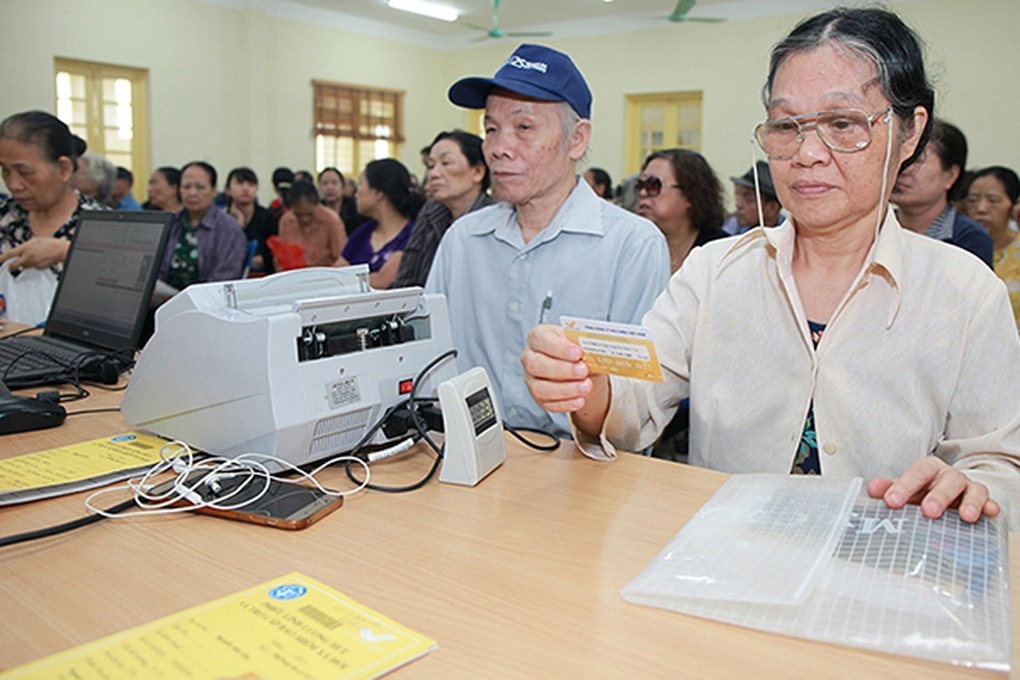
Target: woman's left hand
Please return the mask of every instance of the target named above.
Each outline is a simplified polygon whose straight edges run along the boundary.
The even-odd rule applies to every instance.
[[[0,263],[11,259],[9,269],[14,272],[27,268],[45,269],[63,262],[66,258],[71,242],[65,239],[48,237],[35,237],[22,244],[11,249],[0,255]]]
[[[962,472],[950,466],[936,456],[927,456],[916,461],[896,480],[881,478],[870,480],[866,489],[872,498],[882,498],[890,508],[899,508],[909,503],[919,503],[924,516],[937,520],[949,507],[958,507],[959,516],[966,522],[975,522],[983,516],[994,517],[1000,513],[1000,505],[990,498],[989,491],[986,486],[969,478]]]

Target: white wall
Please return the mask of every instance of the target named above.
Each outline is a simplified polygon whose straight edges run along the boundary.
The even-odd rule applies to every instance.
[[[465,75],[491,75],[516,44],[509,40],[488,42],[470,50],[440,51],[276,17],[254,10],[236,9],[189,0],[0,0],[0,23],[5,29],[0,45],[0,117],[31,108],[53,110],[53,57],[60,56],[150,69],[153,166],[205,158],[223,172],[236,165],[250,165],[264,178],[263,198],[268,197],[268,176],[276,165],[310,168],[313,164],[311,80],[322,79],[406,90],[405,144],[400,157],[414,173],[421,170],[417,151],[440,130],[468,124],[469,115],[446,102],[448,84]],[[766,72],[769,48],[801,17],[783,16],[713,24],[667,24],[660,29],[594,38],[544,39],[572,55],[595,93],[592,164],[604,167],[618,180],[625,170],[625,94],[693,90],[704,91],[703,152],[722,178],[743,173],[750,165],[749,131],[764,116],[758,95]],[[962,128],[971,142],[971,167],[997,163],[1020,167],[1020,127],[1014,120],[1020,102],[1015,75],[1020,53],[1015,27],[1020,24],[1020,3],[1015,0],[928,0],[894,7],[926,39],[930,66],[938,79],[938,112]]]

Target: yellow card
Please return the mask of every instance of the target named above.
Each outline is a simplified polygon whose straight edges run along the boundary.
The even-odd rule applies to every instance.
[[[662,371],[648,327],[642,326],[561,316],[561,324],[567,337],[580,344],[584,353],[583,360],[593,372],[657,382],[663,382]]]
[[[159,461],[159,451],[167,442],[156,436],[134,433],[125,433],[117,435],[69,445],[53,449],[0,460],[0,490],[29,490],[83,481],[126,470],[132,470],[151,465]]]
[[[17,678],[190,678],[203,679],[244,678],[248,680],[279,678],[374,678],[434,650],[437,643],[348,598],[324,584],[296,572],[283,577],[15,669],[1,676],[6,680]]]

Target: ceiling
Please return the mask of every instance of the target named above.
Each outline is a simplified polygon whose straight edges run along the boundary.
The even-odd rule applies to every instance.
[[[262,10],[277,16],[335,27],[354,32],[391,38],[436,49],[453,49],[475,46],[492,24],[492,0],[433,0],[458,10],[461,16],[456,22],[450,23],[391,9],[384,0],[205,0],[218,4]],[[551,31],[554,37],[589,36],[671,26],[683,31],[685,24],[669,23],[668,17],[676,5],[675,0],[501,0],[499,10],[500,26],[505,32],[528,31]],[[699,0],[688,16],[735,20],[771,15],[807,13],[831,7],[834,0]],[[500,39],[508,44],[520,43],[521,37],[508,37]]]

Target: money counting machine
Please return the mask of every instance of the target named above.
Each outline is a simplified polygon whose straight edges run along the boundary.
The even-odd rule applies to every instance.
[[[127,422],[211,453],[228,456],[251,452],[271,454],[298,465],[350,451],[389,407],[406,398],[416,375],[432,360],[453,347],[445,296],[424,293],[420,287],[377,291],[369,286],[366,265],[341,268],[311,268],[282,272],[268,277],[191,285],[156,310],[156,331],[141,353],[121,405]],[[425,376],[415,393],[419,396],[435,395],[437,384],[456,375],[455,362],[446,360]],[[368,443],[385,444],[387,437],[380,428]]]

